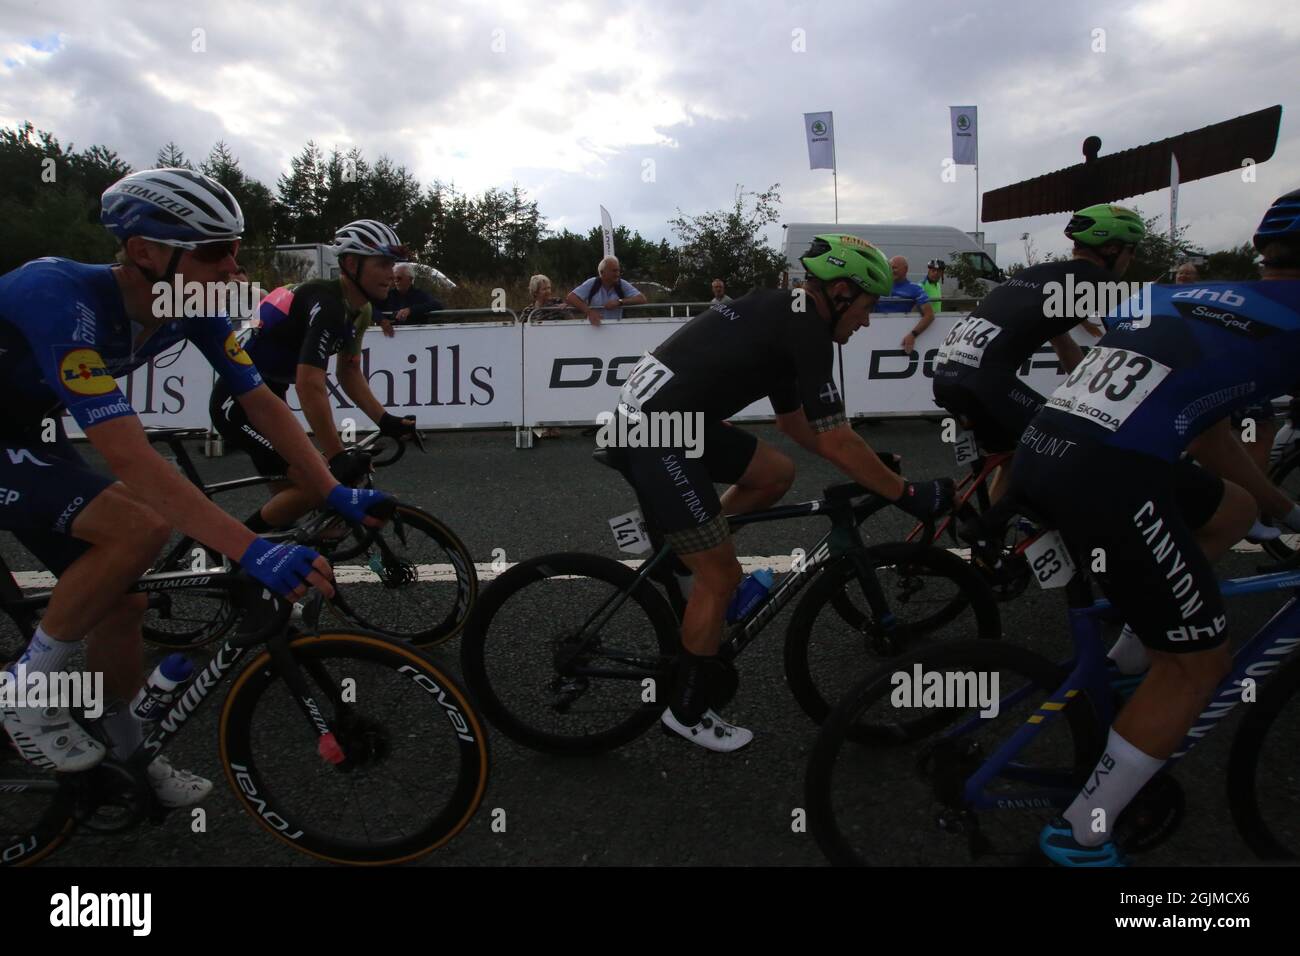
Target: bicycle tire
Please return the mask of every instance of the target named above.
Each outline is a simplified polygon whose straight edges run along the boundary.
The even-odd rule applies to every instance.
[[[940,630],[956,624],[948,633],[990,641],[1001,637],[1000,611],[985,582],[968,563],[946,550],[933,548],[917,552],[914,546],[889,544],[868,549],[874,568],[901,571],[894,581],[888,573],[876,575],[899,622],[895,636],[904,643],[928,636],[941,637]],[[852,627],[835,626],[825,641],[826,630],[817,625],[827,605],[835,608],[851,587],[856,589],[856,568],[847,555],[824,568],[796,606],[786,633],[784,663],[787,682],[800,707],[816,724],[824,721],[832,706],[878,662],[867,636],[868,620],[865,601],[859,592],[852,601],[859,623]],[[932,592],[938,579],[946,579],[954,588],[950,599],[940,595],[936,609],[918,617],[907,617],[908,604],[894,598],[907,596],[909,574],[927,580]],[[832,644],[832,667],[813,666],[812,658],[823,659],[827,655],[813,651],[816,644]],[[836,607],[837,615],[825,619],[832,625],[841,624],[844,616]]]
[[[222,708],[219,733],[221,760],[230,786],[251,818],[282,842],[315,858],[343,864],[380,865],[414,860],[446,844],[470,822],[485,793],[489,769],[488,741],[477,715],[455,683],[421,655],[380,635],[329,632],[295,638],[288,646],[318,693],[316,701],[348,760],[338,766],[322,757],[305,719],[265,649],[236,676]],[[376,782],[374,773],[395,761],[395,750],[403,745],[412,752],[402,764],[399,798],[414,809],[399,819],[412,825],[398,834],[381,835],[379,831],[398,819]],[[321,793],[333,782],[357,791],[327,833],[321,814]],[[283,783],[274,780],[267,766],[289,749],[307,765],[307,771],[287,774]],[[409,774],[422,770],[431,777],[446,777],[433,786],[411,784]],[[384,678],[384,687],[360,684],[370,668]],[[375,717],[381,705],[395,715],[385,721]],[[395,703],[397,688],[408,691],[398,707]],[[370,812],[383,815],[379,822],[371,822]],[[345,679],[353,680],[351,701]],[[346,827],[359,835],[333,832]],[[282,694],[267,694],[278,683]]]
[[[227,635],[237,622],[238,617],[227,590],[221,589],[184,588],[167,591],[148,592],[149,607],[142,622],[142,635],[147,642],[157,647],[181,650],[198,648],[214,642]],[[197,549],[203,549],[205,567],[220,566],[220,557],[191,539],[190,546],[177,559],[158,564],[149,569],[148,574],[194,570],[193,558]]]
[[[1300,500],[1300,483],[1296,483],[1293,488],[1287,489],[1286,484],[1288,480],[1297,477],[1297,470],[1300,466],[1300,446],[1296,446],[1286,453],[1282,457],[1269,471],[1270,482],[1290,495],[1293,500]],[[1300,536],[1283,528],[1283,534],[1279,537],[1262,544],[1264,551],[1274,559],[1280,561],[1290,558],[1300,549]]]
[[[1062,667],[1030,651],[1001,642],[969,641],[934,647],[880,669],[858,684],[834,709],[823,724],[812,751],[805,777],[805,799],[809,828],[823,853],[835,865],[866,865],[870,862],[935,865],[932,854],[955,848],[957,857],[974,850],[947,841],[955,833],[943,831],[935,822],[934,803],[949,815],[962,811],[964,782],[981,763],[977,753],[963,754],[962,747],[976,745],[975,735],[1002,718],[1003,738],[1024,725],[1023,711],[1012,714],[1003,710],[986,721],[966,722],[973,732],[965,736],[945,737],[938,732],[955,722],[943,712],[897,726],[891,735],[881,722],[859,723],[862,715],[890,698],[895,689],[893,675],[920,665],[923,671],[952,670],[994,674],[1024,678],[1028,701],[1052,695],[1068,674]],[[1078,787],[1096,762],[1105,736],[1087,693],[1082,690],[1042,734],[1058,734],[1052,740],[1063,762],[1055,770],[1060,788]],[[866,785],[852,788],[854,803],[875,801],[880,808],[866,812],[837,809],[834,790],[838,763],[843,777],[862,779]],[[1016,823],[1008,837],[1015,848],[998,858],[1024,863],[1033,858],[1032,835]],[[1040,820],[1044,807],[1014,807],[1014,797],[995,822],[1005,820],[1022,811],[1027,819]],[[873,827],[871,845],[894,841],[889,852],[861,850],[864,827]],[[890,789],[917,782],[919,797],[899,796]],[[869,775],[852,774],[852,763],[863,764]],[[909,748],[922,744],[919,758],[913,758]],[[891,812],[903,816],[903,823],[887,819]],[[942,776],[938,770],[941,760],[949,766]],[[891,776],[884,766],[900,771]]]
[[[676,619],[662,595],[647,580],[635,587],[637,572],[608,557],[574,552],[545,555],[519,563],[502,574],[483,593],[462,639],[462,672],[475,701],[493,726],[520,744],[539,751],[563,755],[585,755],[609,750],[636,739],[656,721],[666,705],[658,690],[667,688],[667,661],[679,653],[680,640]],[[628,598],[605,627],[616,629],[622,642],[636,625],[640,646],[618,645],[624,657],[630,660],[626,677],[588,677],[559,673],[555,655],[607,598],[627,590]],[[595,728],[583,718],[601,703],[609,703],[613,723]],[[559,718],[572,717],[578,733],[559,732]],[[540,648],[542,661],[519,662],[530,648]],[[523,683],[519,693],[506,680],[518,671]],[[654,679],[654,693],[645,701],[646,678]],[[599,655],[582,657],[580,662],[612,660]],[[519,594],[532,587],[521,604],[512,604]],[[560,616],[572,612],[572,622]],[[571,622],[569,630],[557,625]]]
[[[1285,744],[1283,757],[1292,757],[1289,771],[1283,770],[1290,819],[1284,823],[1285,813],[1270,808],[1266,812],[1262,805],[1259,786],[1273,762],[1261,759],[1267,734],[1277,723],[1288,703],[1292,730],[1300,726],[1300,659],[1285,666],[1267,682],[1259,699],[1246,707],[1247,713],[1239,726],[1230,750],[1226,777],[1228,801],[1235,825],[1250,849],[1262,859],[1273,861],[1294,860],[1300,855],[1300,798],[1300,761],[1296,761],[1294,746]]]
[[[380,531],[399,564],[391,569],[386,555],[374,546],[357,546],[354,533],[340,543],[346,547],[322,550],[335,569],[336,593],[331,605],[345,619],[366,630],[373,631],[420,646],[439,646],[461,634],[479,596],[478,579],[472,555],[454,532],[435,517],[411,505],[399,504],[397,509],[406,539],[405,545],[397,538],[392,521]]]
[[[70,837],[75,828],[74,805],[70,782],[64,779],[46,800],[41,789],[30,793],[23,788],[23,782],[30,779],[47,785],[55,778],[49,773],[26,763],[17,753],[6,737],[0,750],[0,779],[4,785],[4,802],[0,806],[0,866],[32,866],[44,860]],[[14,801],[32,798],[30,809],[18,807]]]

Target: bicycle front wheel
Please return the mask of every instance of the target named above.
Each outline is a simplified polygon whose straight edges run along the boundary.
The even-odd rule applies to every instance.
[[[377,635],[324,633],[293,639],[289,647],[308,684],[321,718],[333,730],[336,752],[312,729],[268,651],[264,651],[238,675],[226,699],[220,721],[220,750],[229,783],[246,810],[268,832],[296,850],[331,862],[374,865],[410,861],[443,846],[467,825],[485,793],[489,763],[486,737],[477,716],[458,687],[422,656]]]
[[[821,724],[835,702],[882,661],[873,646],[872,633],[881,626],[869,609],[860,588],[854,563],[846,557],[824,568],[799,602],[789,624],[784,650],[786,678],[800,707],[816,722]],[[943,639],[997,639],[1001,633],[1000,612],[986,584],[968,564],[946,550],[931,548],[918,551],[912,546],[891,544],[869,549],[870,560],[890,613],[896,618],[890,635],[900,646]],[[846,606],[854,612],[846,617]]]
[[[804,781],[809,827],[822,851],[836,865],[958,865],[971,862],[1017,864],[1036,859],[1034,837],[1045,816],[1073,799],[1100,752],[1101,732],[1086,693],[1080,693],[1054,718],[1040,707],[1066,678],[1065,670],[1028,650],[1000,643],[974,641],[933,648],[878,670],[854,689],[829,715],[816,741]],[[974,802],[967,793],[967,782],[1013,733],[1021,729],[1032,716],[1041,729],[983,786]]]
[[[478,582],[472,555],[452,530],[428,513],[403,503],[397,508],[397,517],[374,536],[352,533],[324,551],[334,570],[337,588],[333,605],[346,618],[365,629],[423,646],[435,646],[448,642],[460,634],[478,597]]]
[[[675,618],[663,597],[647,580],[636,585],[636,573],[619,562],[597,555],[563,552],[527,560],[506,571],[486,589],[462,642],[462,667],[468,687],[492,724],[519,743],[540,751],[561,754],[588,754],[611,749],[636,738],[653,724],[666,705],[667,661],[679,652],[680,641]]]
[[[1229,803],[1235,824],[1248,845],[1260,858],[1268,860],[1294,860],[1300,857],[1300,735],[1300,661],[1286,667],[1265,684],[1258,701],[1248,705],[1230,752],[1227,776]]]
[[[0,866],[25,866],[35,864],[47,856],[66,840],[74,828],[72,784],[69,777],[59,778],[24,761],[16,752],[6,736],[0,749],[0,845]]]

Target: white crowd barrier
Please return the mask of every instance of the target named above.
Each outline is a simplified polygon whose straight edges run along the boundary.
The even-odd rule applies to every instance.
[[[377,398],[394,414],[415,416],[420,429],[592,424],[599,412],[613,409],[625,377],[644,352],[662,342],[689,319],[679,318],[630,318],[593,327],[585,321],[522,323],[507,321],[397,327],[391,338],[372,328],[364,340],[363,369]],[[931,397],[932,360],[944,336],[962,313],[940,314],[910,356],[901,349],[901,338],[919,321],[916,315],[877,315],[844,346],[835,369],[850,417],[939,415]],[[213,372],[196,347],[186,344],[172,348],[119,383],[146,425],[165,427],[206,427]],[[1051,348],[1044,348],[1031,360],[1022,377],[1040,392],[1047,395],[1064,379]],[[329,383],[338,421],[355,413],[358,431],[374,427],[352,406],[331,373]],[[771,404],[764,398],[735,416],[738,420],[772,418]],[[1076,329],[1075,338],[1085,345],[1096,340]],[[290,406],[297,410],[296,394],[290,389]]]

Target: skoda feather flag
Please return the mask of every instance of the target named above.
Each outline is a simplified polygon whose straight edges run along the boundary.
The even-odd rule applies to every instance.
[[[828,168],[835,169],[834,135],[832,112],[804,113],[810,164],[810,169]]]

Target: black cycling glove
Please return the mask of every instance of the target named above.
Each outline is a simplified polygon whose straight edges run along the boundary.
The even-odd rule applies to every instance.
[[[920,521],[927,521],[951,509],[955,493],[953,480],[949,478],[935,480],[906,483],[901,497],[893,503]]]
[[[332,475],[340,484],[350,487],[362,480],[370,473],[371,456],[365,452],[357,449],[349,449],[338,453],[329,459],[328,466]]]
[[[382,435],[399,439],[414,436],[416,429],[415,423],[386,412],[385,411],[379,423],[379,430]]]

